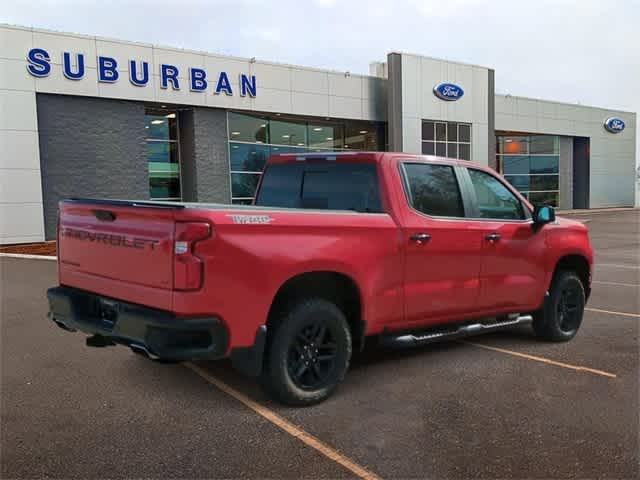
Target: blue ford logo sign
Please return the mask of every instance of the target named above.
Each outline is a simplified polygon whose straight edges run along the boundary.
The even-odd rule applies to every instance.
[[[605,120],[604,126],[606,130],[612,133],[618,133],[622,132],[625,128],[625,123],[621,118],[611,117]]]
[[[460,99],[464,94],[464,90],[460,86],[450,83],[440,83],[434,87],[434,94],[439,98],[446,101],[456,101]]]

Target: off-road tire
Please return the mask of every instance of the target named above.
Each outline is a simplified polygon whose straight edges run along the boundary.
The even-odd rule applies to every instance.
[[[284,311],[281,319],[276,319],[275,325],[271,325],[268,339],[260,382],[263,388],[268,394],[284,404],[295,406],[307,406],[316,404],[328,398],[342,381],[348,369],[352,351],[352,343],[350,329],[344,313],[334,304],[324,299],[312,298],[292,304]],[[323,347],[306,338],[313,338],[313,327],[324,326],[325,332]],[[318,385],[302,385],[306,380],[311,384],[314,377],[318,378]],[[296,372],[306,368],[300,378],[296,377]],[[335,350],[326,346],[334,343]],[[310,344],[320,348],[309,348]],[[325,360],[319,361],[322,356]],[[332,357],[333,361],[326,358]],[[303,360],[308,359],[309,363]]]
[[[543,307],[533,314],[533,330],[538,337],[544,340],[556,342],[565,342],[571,340],[577,333],[582,321],[586,301],[584,286],[580,278],[574,271],[560,271],[555,274],[549,290],[549,295],[545,300]]]

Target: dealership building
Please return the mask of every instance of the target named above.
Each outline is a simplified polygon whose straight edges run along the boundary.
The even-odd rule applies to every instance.
[[[533,203],[548,203],[563,209],[632,206],[635,200],[636,113],[497,94],[493,69],[393,51],[370,66],[370,75],[318,69],[81,35],[4,25],[0,29],[0,245],[55,239],[57,201],[66,197],[89,197],[178,200],[199,202],[250,203],[267,157],[278,153],[328,151],[389,150],[470,160],[496,169]]]

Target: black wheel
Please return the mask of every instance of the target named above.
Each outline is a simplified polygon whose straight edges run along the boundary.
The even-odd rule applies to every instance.
[[[576,334],[582,322],[585,304],[585,296],[584,287],[581,280],[574,272],[562,271],[555,275],[547,298],[543,308],[534,314],[533,328],[537,336],[546,340],[560,342],[571,340]]]
[[[344,377],[348,368],[352,350],[350,330],[344,314],[335,304],[322,299],[310,299],[297,304],[290,308],[276,328],[268,342],[261,382],[267,392],[283,403],[296,406],[306,406],[320,402],[329,397]]]

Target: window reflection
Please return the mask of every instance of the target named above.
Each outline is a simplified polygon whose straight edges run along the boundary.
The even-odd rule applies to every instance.
[[[164,200],[181,200],[181,178],[178,135],[178,124],[177,113],[168,110],[148,109],[145,112],[144,129],[146,138],[145,147],[148,164],[149,182],[149,195],[151,199]]]
[[[544,204],[557,206],[559,194],[559,137],[550,135],[519,135],[497,134],[497,163],[506,180],[521,192],[534,204]]]
[[[247,203],[251,202],[262,171],[269,156],[278,154],[334,151],[345,150],[360,150],[377,151],[385,149],[385,129],[383,124],[373,122],[349,120],[309,120],[276,114],[249,114],[234,112],[228,112],[228,129],[230,166],[232,178],[232,203]]]

